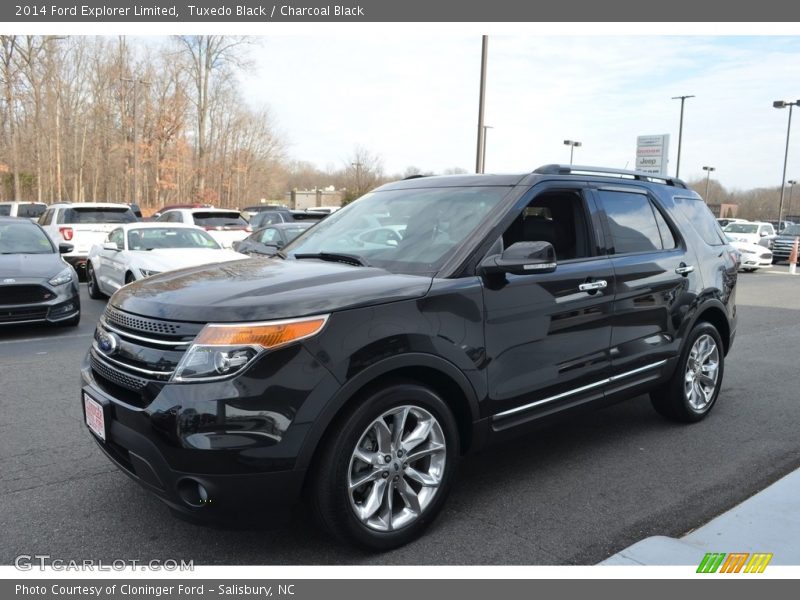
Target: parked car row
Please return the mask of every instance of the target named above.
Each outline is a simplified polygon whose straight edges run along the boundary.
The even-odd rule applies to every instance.
[[[723,230],[733,245],[742,255],[742,270],[751,270],[789,260],[794,240],[800,236],[800,225],[788,220],[782,220],[778,229],[778,221],[761,222],[738,219],[717,219],[718,222],[728,221]]]

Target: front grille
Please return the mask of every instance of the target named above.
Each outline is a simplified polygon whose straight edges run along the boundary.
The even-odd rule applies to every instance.
[[[0,305],[34,304],[44,302],[55,297],[55,295],[52,291],[41,285],[4,285],[0,287]]]
[[[168,321],[131,314],[108,305],[95,333],[95,339],[90,356],[91,367],[98,384],[112,395],[131,404],[142,407],[146,406],[169,380],[177,365],[193,339],[203,326],[202,324]],[[100,343],[106,335],[116,338],[115,346],[109,351],[107,347],[101,351]]]
[[[46,320],[48,309],[46,308],[24,308],[6,309],[0,308],[0,323],[10,323],[30,321],[41,320]]]
[[[178,323],[143,317],[126,313],[109,306],[106,310],[104,316],[109,323],[136,333],[141,333],[158,334],[168,336],[179,336],[194,335],[199,331],[199,327],[194,328],[189,324]]]
[[[128,374],[117,368],[100,361],[95,357],[94,353],[91,353],[91,366],[94,373],[114,384],[132,391],[138,392],[144,389],[148,382],[148,380]]]

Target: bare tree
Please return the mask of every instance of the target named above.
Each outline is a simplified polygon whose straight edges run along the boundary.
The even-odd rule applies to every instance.
[[[19,159],[17,133],[17,108],[15,96],[18,76],[18,68],[15,54],[17,50],[19,36],[12,36],[2,35],[0,39],[0,74],[3,83],[5,106],[5,118],[11,149],[11,167],[13,182],[13,200],[21,200],[19,168]]]
[[[203,196],[205,192],[206,172],[206,156],[207,152],[206,139],[208,131],[208,122],[211,102],[209,96],[213,79],[223,71],[232,67],[240,67],[245,63],[241,47],[248,42],[246,37],[216,36],[178,36],[178,42],[189,59],[189,71],[195,90],[194,99],[197,119],[195,149],[196,174],[195,191],[196,195]]]

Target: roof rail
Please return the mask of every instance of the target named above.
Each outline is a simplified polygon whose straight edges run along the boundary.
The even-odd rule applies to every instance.
[[[413,174],[403,178],[403,180],[410,180],[420,178],[427,177],[430,175],[418,173],[420,174]]]
[[[554,164],[549,164],[537,168],[533,173],[539,174],[562,175],[595,175],[612,177],[633,179],[643,181],[662,182],[667,185],[688,189],[688,186],[681,180],[677,178],[650,173],[620,169],[587,166]]]

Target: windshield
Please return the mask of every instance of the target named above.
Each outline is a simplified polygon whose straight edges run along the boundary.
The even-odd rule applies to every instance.
[[[129,207],[112,208],[79,207],[64,209],[57,222],[67,224],[96,224],[125,223],[136,222],[136,217]]]
[[[392,272],[410,274],[434,274],[498,204],[509,191],[508,187],[440,187],[427,189],[392,190],[372,192],[329,216],[303,234],[284,250],[285,254],[293,256],[331,253],[357,256],[369,265],[384,268]]]
[[[201,248],[220,249],[218,243],[206,232],[197,229],[162,227],[164,228],[145,228],[128,230],[128,246],[130,250],[148,250],[174,248]]]
[[[748,223],[732,223],[725,227],[724,230],[725,232],[736,233],[756,233],[758,230],[758,224]]]
[[[48,237],[38,226],[23,223],[0,224],[0,254],[50,254],[55,251]]]

